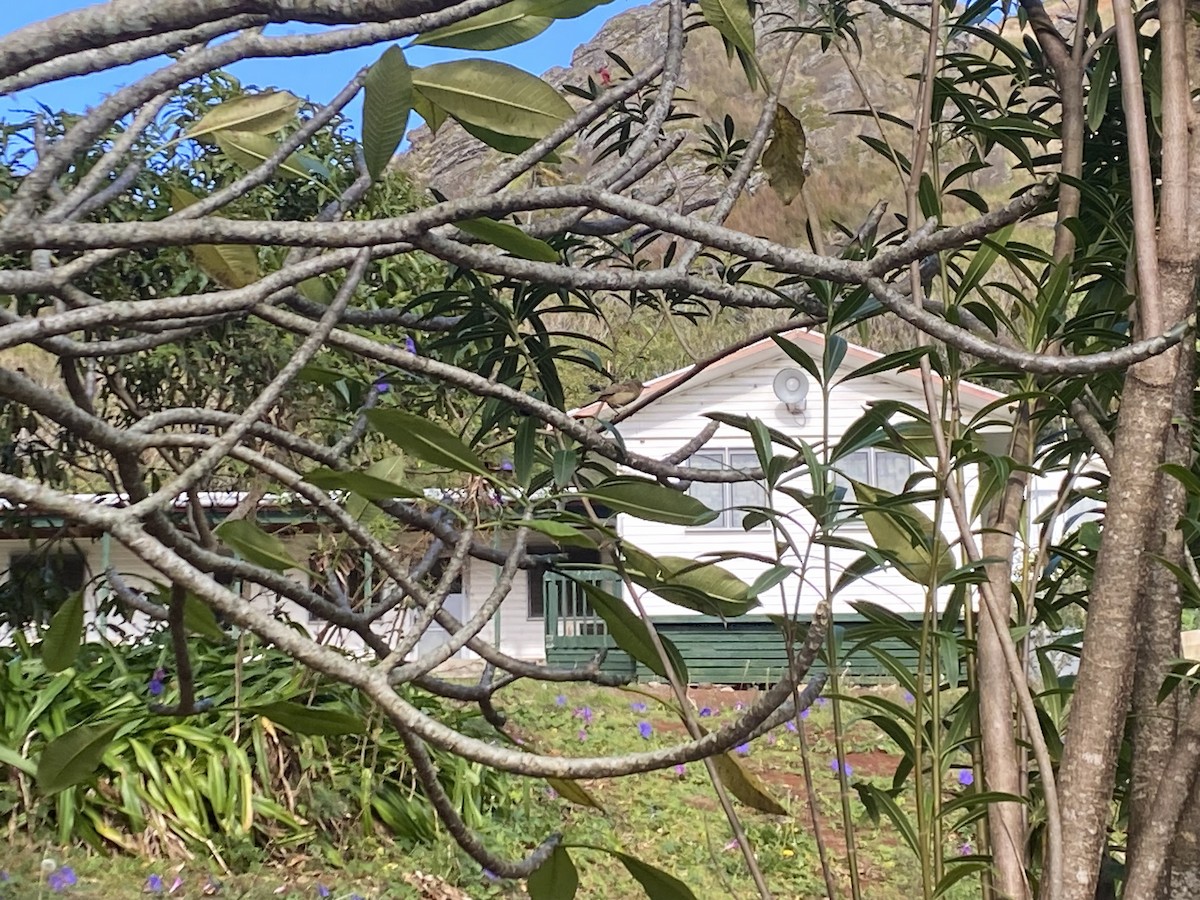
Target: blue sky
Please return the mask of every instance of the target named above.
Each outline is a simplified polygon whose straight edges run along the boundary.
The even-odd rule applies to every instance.
[[[536,38],[516,47],[482,54],[436,48],[414,47],[405,51],[411,65],[416,66],[472,55],[501,60],[538,74],[551,67],[568,64],[575,47],[592,38],[606,20],[621,11],[642,4],[647,0],[615,0],[576,19],[557,22]],[[278,87],[319,102],[331,98],[359,68],[374,61],[385,47],[381,45],[322,56],[272,60],[253,60],[231,66],[229,70],[245,84]],[[155,60],[97,75],[73,78],[0,98],[0,117],[7,117],[13,110],[30,108],[38,100],[53,108],[65,108],[80,111],[113,90],[127,84],[155,67]],[[93,4],[76,0],[0,0],[0,33],[7,33],[34,21]],[[346,111],[351,118],[358,120],[362,94]],[[299,30],[298,26],[278,26],[273,33]]]

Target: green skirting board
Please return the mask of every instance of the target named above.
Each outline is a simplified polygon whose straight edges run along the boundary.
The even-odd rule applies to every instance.
[[[715,617],[660,617],[654,620],[657,630],[675,644],[688,667],[691,682],[695,684],[768,684],[776,681],[787,662],[786,648],[780,630],[765,617],[744,617],[723,622]],[[842,641],[840,668],[848,677],[862,681],[894,680],[893,676],[867,646],[885,651],[910,670],[917,667],[917,651],[913,644],[898,637],[884,636],[872,637],[868,645],[861,645],[854,628],[867,625],[867,618],[855,613],[835,615],[834,621]],[[619,648],[607,634],[595,634],[547,643],[547,661],[550,666],[572,668],[588,663],[601,646],[609,648],[602,670],[632,676],[641,681],[662,680]],[[921,618],[916,615],[903,617],[919,632]],[[824,670],[824,663],[819,660],[813,671]]]

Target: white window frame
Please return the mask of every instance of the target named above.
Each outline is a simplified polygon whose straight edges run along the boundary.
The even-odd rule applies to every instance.
[[[902,493],[908,480],[916,470],[915,460],[910,456],[894,451],[876,447],[868,447],[855,451],[839,460],[835,467],[838,471],[835,477],[835,485],[848,488],[842,499],[842,507],[837,517],[837,522],[844,528],[867,529],[861,518],[851,519],[849,509],[855,501],[848,479],[858,474],[843,475],[846,463],[852,456],[861,458],[865,453],[867,462],[865,477],[857,477],[853,479],[895,494]],[[884,484],[880,475],[879,463],[880,457],[905,461],[907,470],[902,480]]]
[[[760,482],[702,482],[692,481],[687,493],[719,513],[716,519],[702,525],[691,526],[697,530],[714,530],[743,531],[742,524],[745,512],[735,507],[767,506],[767,495]],[[688,459],[688,467],[745,471],[759,468],[760,464],[755,449],[746,447],[705,447]],[[694,466],[697,459],[705,460],[709,465]],[[714,506],[717,491],[722,499]],[[765,527],[765,522],[751,530]],[[748,494],[739,497],[739,490]]]

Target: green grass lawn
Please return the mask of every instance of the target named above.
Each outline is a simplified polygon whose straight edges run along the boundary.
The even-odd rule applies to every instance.
[[[271,863],[224,873],[210,860],[149,860],[93,855],[77,849],[10,845],[0,853],[0,867],[10,880],[0,883],[1,900],[53,896],[38,873],[43,855],[72,868],[79,881],[64,894],[109,898],[140,897],[149,877],[156,874],[168,888],[180,878],[175,898],[215,895],[209,876],[222,882],[216,896],[256,900],[270,898],[419,898],[445,900],[525,897],[521,883],[492,879],[458,850],[448,836],[439,845],[408,848],[376,841],[338,849],[316,847],[280,852]],[[702,764],[692,763],[683,768],[615,780],[584,783],[603,811],[569,804],[541,781],[510,779],[508,788],[514,812],[509,821],[492,821],[485,835],[492,847],[509,854],[523,853],[550,832],[563,831],[566,842],[605,846],[627,852],[684,880],[701,900],[757,896]],[[681,740],[682,723],[654,697],[667,697],[665,689],[631,691],[518,683],[501,697],[513,734],[535,744],[543,752],[589,756],[642,750]],[[739,749],[738,758],[790,812],[787,816],[769,815],[736,805],[776,898],[813,898],[826,896],[804,781],[799,736],[785,727]],[[873,900],[920,896],[919,867],[888,821],[873,824],[852,790],[863,895]],[[819,818],[840,893],[848,897],[849,872],[836,774],[831,707],[819,704],[805,720]],[[851,779],[889,788],[898,758],[893,745],[871,723],[856,721],[853,706],[844,707]],[[578,897],[614,900],[646,896],[616,859],[593,851],[571,851],[582,878]],[[706,687],[691,692],[696,706],[715,724],[727,722],[754,693]],[[978,896],[978,883],[966,878],[948,896]],[[972,836],[948,833],[946,845],[958,848]]]

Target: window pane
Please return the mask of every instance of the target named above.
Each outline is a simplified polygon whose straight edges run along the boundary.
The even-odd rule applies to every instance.
[[[701,502],[710,509],[720,511],[727,505],[725,501],[725,488],[721,483],[692,482],[688,490],[688,494]],[[709,455],[694,455],[689,461],[689,467],[698,469],[713,470],[719,470],[725,468],[723,456]],[[721,515],[706,527],[727,527],[728,515]]]
[[[760,482],[754,481],[729,484],[731,506],[737,507],[763,507],[767,505],[767,495]],[[730,463],[732,468],[743,471],[756,469],[759,465],[757,455],[753,452],[730,452]],[[736,511],[731,513],[731,526],[740,528],[744,513]]]
[[[906,455],[887,451],[875,451],[876,476],[874,486],[895,494],[903,492],[908,478],[913,472],[914,461]]]

